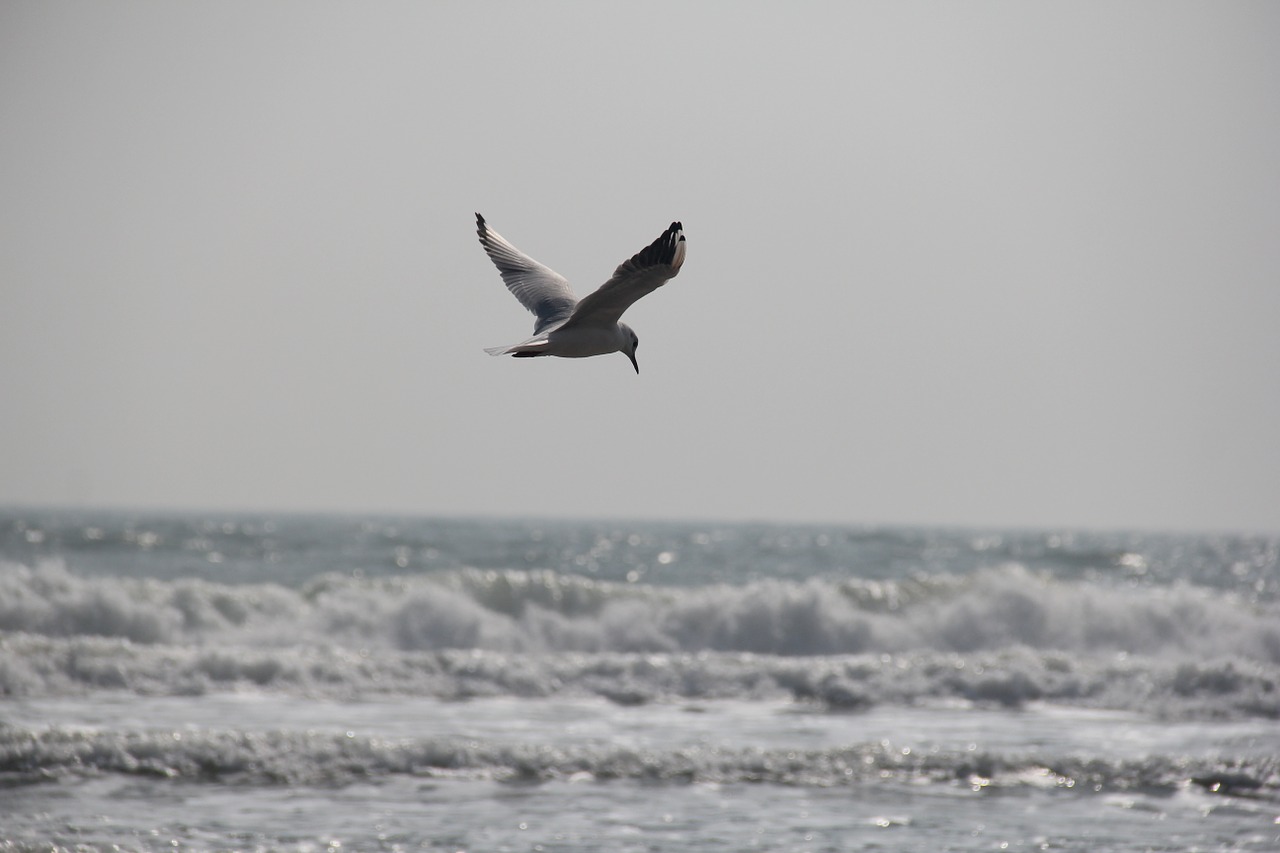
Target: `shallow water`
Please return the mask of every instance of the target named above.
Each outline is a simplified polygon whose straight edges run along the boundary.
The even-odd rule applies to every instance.
[[[1280,849],[1280,624],[1275,540],[739,526],[490,523],[419,520],[141,518],[9,512],[0,521],[0,837],[6,849],[255,850],[1271,850]]]

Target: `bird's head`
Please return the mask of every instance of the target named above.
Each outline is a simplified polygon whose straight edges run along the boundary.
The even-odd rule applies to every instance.
[[[637,374],[639,373],[638,363],[636,357],[636,351],[638,347],[638,337],[632,329],[624,323],[618,323],[622,333],[622,345],[621,350],[630,360]]]

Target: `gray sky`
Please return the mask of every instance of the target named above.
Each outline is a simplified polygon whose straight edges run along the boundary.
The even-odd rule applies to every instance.
[[[1271,3],[456,3],[5,3],[0,14],[0,504],[770,519],[877,523],[1280,531],[1280,4]],[[527,337],[533,320],[508,293],[474,237],[475,210],[508,239],[588,293],[675,218],[684,222],[689,254],[681,275],[626,314],[641,339],[638,378],[622,354],[580,361],[491,359],[481,349]]]

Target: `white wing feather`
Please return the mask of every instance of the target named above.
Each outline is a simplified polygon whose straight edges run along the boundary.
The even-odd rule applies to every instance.
[[[565,320],[573,311],[578,300],[564,277],[518,250],[508,241],[487,225],[483,217],[477,212],[477,231],[482,246],[499,271],[508,289],[535,317],[535,335],[552,325]]]

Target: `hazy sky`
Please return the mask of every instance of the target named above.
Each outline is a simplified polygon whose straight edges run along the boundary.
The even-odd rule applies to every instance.
[[[3,0],[0,16],[0,504],[836,521],[870,523],[1279,531],[1280,506],[1280,3],[862,3],[79,3]],[[507,292],[475,238],[473,213],[587,293],[676,218],[684,222],[689,254],[681,275],[626,314],[641,338],[639,377],[622,354],[584,360],[490,358],[481,349],[527,337],[533,320]]]

